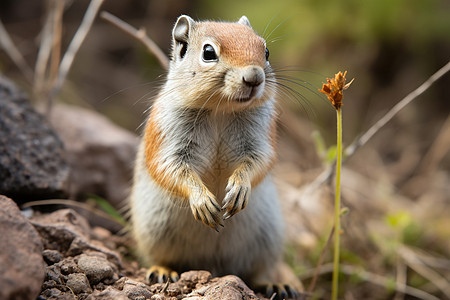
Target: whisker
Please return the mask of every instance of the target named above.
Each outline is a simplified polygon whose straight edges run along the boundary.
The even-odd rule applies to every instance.
[[[319,88],[305,81],[296,81],[294,77],[294,79],[279,77],[277,77],[277,80],[293,84],[301,87],[316,95],[317,96],[322,98],[322,96],[318,91]]]
[[[292,17],[289,17],[287,18],[277,25],[269,34],[265,39],[267,43],[268,42],[271,35],[283,24]]]
[[[260,35],[263,37],[264,37],[267,30],[269,26],[272,22],[277,15],[278,17],[279,12],[273,16],[269,21],[265,27],[265,28],[262,34]]]
[[[115,92],[101,100],[101,103],[103,103],[107,101],[113,97],[126,91],[137,88],[148,85],[154,84],[154,82],[146,82],[144,83],[137,84],[124,88],[123,88]]]
[[[315,75],[321,78],[326,77],[326,75],[324,75],[315,71],[306,69],[299,68],[294,66],[284,66],[282,67],[277,67],[273,68],[273,70],[275,73],[286,72],[295,72],[311,74]]]
[[[303,95],[299,92],[287,85],[276,81],[270,81],[269,84],[275,85],[279,87],[279,88],[272,87],[275,89],[275,90],[278,96],[282,99],[286,98],[291,99],[297,101],[295,103],[299,104],[309,117],[315,117],[315,113],[314,112],[311,108],[312,106],[309,100]],[[284,95],[285,97],[282,96]]]

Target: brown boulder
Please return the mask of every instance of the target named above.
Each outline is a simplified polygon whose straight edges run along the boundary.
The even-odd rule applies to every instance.
[[[30,221],[42,237],[42,242],[45,249],[56,250],[64,256],[75,256],[88,251],[93,251],[103,253],[107,259],[117,266],[121,266],[121,259],[118,253],[109,249],[97,241],[91,239],[91,230],[87,220],[71,209],[62,209],[49,214],[37,214],[31,217]]]
[[[0,239],[0,299],[36,299],[40,292],[45,274],[44,261],[42,255],[43,248],[40,237],[36,230],[20,212],[16,204],[10,199],[0,195],[0,226],[1,230]]]
[[[122,207],[128,195],[133,171],[133,164],[137,150],[138,140],[137,136],[114,124],[105,117],[93,111],[73,106],[58,104],[53,107],[51,118],[51,123],[63,141],[66,149],[68,159],[71,166],[70,191],[71,198],[83,199],[90,194],[101,196],[117,208]]]

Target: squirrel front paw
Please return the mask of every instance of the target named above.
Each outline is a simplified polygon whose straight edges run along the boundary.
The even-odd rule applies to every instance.
[[[228,184],[226,188],[226,194],[223,203],[222,209],[225,210],[225,214],[223,216],[224,219],[227,219],[245,208],[248,202],[249,196],[251,189],[251,183],[247,180],[237,179],[240,178],[236,176],[232,176],[229,180]]]
[[[214,195],[207,191],[204,190],[194,194],[190,199],[190,206],[193,214],[196,219],[202,222],[206,225],[218,231],[218,226],[223,226],[222,222],[221,209],[215,199]]]

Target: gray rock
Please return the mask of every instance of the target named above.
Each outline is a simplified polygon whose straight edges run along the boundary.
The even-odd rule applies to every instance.
[[[26,218],[22,216],[16,204],[10,199],[0,195],[0,226],[1,230],[0,239],[0,299],[35,299],[39,294],[43,280],[45,275],[44,262],[42,255],[42,244],[39,235]]]
[[[69,105],[58,104],[53,107],[51,118],[51,123],[65,144],[66,149],[71,168],[70,192],[71,198],[82,199],[91,194],[103,197],[117,208],[123,207],[129,191],[133,170],[133,165],[137,149],[138,139],[136,135],[114,124],[105,117],[93,111]]]
[[[67,275],[74,273],[80,273],[81,271],[78,266],[73,257],[68,257],[66,258],[57,264],[60,268],[62,274]]]
[[[54,282],[57,284],[62,284],[63,282],[63,276],[61,273],[61,271],[58,265],[52,265],[46,267],[46,274],[45,278],[47,282],[48,281]]]
[[[136,300],[141,298],[145,299],[149,299],[152,295],[147,285],[144,284],[127,278],[125,278],[123,285],[123,290],[129,299]]]
[[[34,109],[25,95],[11,82],[4,77],[0,75],[0,193],[12,198],[19,203],[36,199],[59,198],[66,196],[68,191],[69,166],[64,156],[63,144],[44,117]]]
[[[117,290],[110,286],[105,289],[106,290],[100,291],[96,290],[85,299],[88,300],[128,300],[130,299],[126,296],[125,292]]]
[[[114,270],[111,265],[106,258],[97,255],[93,256],[90,256],[83,254],[79,256],[77,264],[82,271],[86,275],[89,280],[90,284],[96,284],[105,279],[112,278],[114,274]]]
[[[62,209],[49,214],[36,214],[31,217],[30,221],[37,230],[43,239],[44,247],[46,249],[56,250],[64,254],[68,251],[73,241],[77,236],[85,239],[89,239],[89,226],[86,220],[73,210],[69,209]]]
[[[56,288],[51,288],[43,291],[41,295],[44,299],[59,300],[75,300],[77,299],[75,295],[73,295],[70,291],[68,292],[63,292]]]
[[[92,292],[89,282],[85,274],[81,273],[76,273],[74,274],[69,274],[68,277],[66,284],[75,294],[78,294],[84,292]]]
[[[204,290],[203,299],[234,299],[238,300],[245,299],[258,299],[254,292],[248,288],[245,284],[239,277],[233,275],[230,275],[219,278],[214,284],[212,284]]]
[[[232,275],[211,279],[211,273],[204,271],[188,271],[190,272],[183,273],[180,278],[180,284],[187,286],[191,286],[195,283],[195,289],[185,297],[191,299],[206,299],[210,300],[223,299],[234,299],[238,300],[243,299],[258,299],[254,292],[248,288],[244,282],[239,277]]]
[[[182,273],[179,280],[166,286],[166,284],[157,283],[150,286],[149,289],[154,295],[150,298],[155,300],[172,298],[173,299],[177,298],[188,299],[206,299],[210,300],[229,299],[237,299],[254,300],[259,299],[252,290],[250,290],[244,282],[237,276],[231,275],[213,278],[210,272],[206,271],[187,271],[189,272]],[[126,282],[126,280],[121,278],[122,282]],[[122,289],[125,291],[125,284]]]
[[[48,265],[51,265],[57,263],[62,260],[63,257],[60,252],[59,252],[55,250],[49,250],[47,249],[42,252],[44,259]]]
[[[73,256],[78,255],[87,250],[91,250],[104,253],[108,259],[117,266],[121,265],[120,255],[116,252],[105,247],[99,242],[90,239],[90,228],[88,223],[85,219],[72,209],[62,209],[49,214],[37,214],[31,217],[30,221],[41,235],[43,244],[45,249],[57,250],[64,256]]]

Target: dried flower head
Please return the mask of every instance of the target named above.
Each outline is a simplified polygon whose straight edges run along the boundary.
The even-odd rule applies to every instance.
[[[343,105],[342,101],[343,97],[343,91],[347,89],[350,86],[354,79],[352,79],[349,83],[345,84],[347,71],[346,70],[343,74],[340,70],[335,76],[335,77],[331,79],[327,78],[327,83],[322,85],[322,89],[319,89],[319,91],[327,95],[327,97],[331,102],[334,107],[338,110]]]

